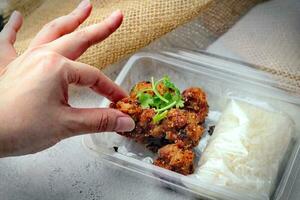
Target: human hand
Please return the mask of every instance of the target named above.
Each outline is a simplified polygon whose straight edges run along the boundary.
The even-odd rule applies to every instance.
[[[32,41],[27,50],[18,57],[13,46],[16,39],[16,34],[22,23],[22,18],[19,12],[14,12],[9,21],[0,34],[0,157],[28,154],[38,152],[55,144],[64,138],[85,133],[107,131],[131,131],[134,127],[134,121],[128,116],[114,109],[102,108],[73,108],[68,103],[68,85],[73,84],[87,87],[115,102],[128,95],[125,92],[97,69],[88,65],[74,61],[92,45],[101,41],[107,37],[119,27],[123,17],[121,11],[116,11],[102,22],[74,32],[74,31],[90,14],[92,7],[89,1],[85,0],[73,11],[67,15],[56,19],[45,25]]]

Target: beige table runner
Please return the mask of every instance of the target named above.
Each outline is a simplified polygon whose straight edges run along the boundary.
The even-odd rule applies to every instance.
[[[91,16],[81,27],[89,25],[100,21],[111,13],[114,9],[121,9],[125,15],[124,22],[119,30],[108,39],[102,43],[94,46],[87,51],[80,59],[80,61],[87,63],[96,67],[101,68],[116,62],[125,57],[135,52],[139,49],[147,45],[156,39],[171,31],[180,25],[185,23],[196,17],[201,20],[202,26],[196,31],[201,38],[197,39],[199,45],[202,44],[210,43],[222,34],[248,10],[262,0],[250,0],[246,1],[242,0],[98,0],[92,1],[94,8]],[[19,53],[24,51],[33,37],[42,26],[50,20],[70,12],[78,4],[79,0],[70,0],[66,1],[56,0],[30,0],[36,2],[36,5],[41,5],[35,9],[28,6],[24,6],[24,2],[17,4],[17,8],[24,9],[26,15],[23,26],[18,36],[16,46]],[[180,37],[188,38],[188,34],[182,34]],[[30,13],[25,10],[31,9]],[[13,0],[14,3],[19,1]],[[31,2],[29,0],[24,1]]]
[[[205,49],[226,32],[251,8],[263,0],[142,0],[95,0],[93,13],[89,19],[84,23],[83,27],[100,21],[115,9],[121,9],[125,15],[125,19],[121,28],[106,41],[90,48],[79,60],[101,69],[130,55],[145,46],[151,50],[167,50],[177,46],[189,49]],[[276,0],[270,1],[273,5],[268,10],[254,14],[252,18],[245,17],[246,23],[234,27],[234,35],[232,29],[226,37],[221,38],[226,48],[231,49],[244,60],[258,65],[260,69],[273,74],[283,88],[299,93],[300,89],[300,56],[299,5],[299,1],[295,0],[289,4]],[[61,1],[57,0],[26,0],[22,1],[12,0],[17,6],[26,15],[23,28],[18,36],[16,47],[19,53],[24,51],[32,38],[41,27],[51,19],[68,13],[78,4],[78,0]],[[270,2],[257,6],[262,8]],[[31,6],[27,5],[31,2]],[[255,8],[253,12],[257,12]]]

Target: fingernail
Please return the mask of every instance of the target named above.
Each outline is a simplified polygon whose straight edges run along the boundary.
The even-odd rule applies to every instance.
[[[132,118],[128,117],[119,117],[117,120],[117,124],[115,130],[116,131],[121,131],[119,132],[123,131],[121,132],[129,131],[133,130],[135,128],[135,124]]]
[[[79,4],[77,8],[86,8],[90,3],[90,1],[88,0],[82,0],[80,4]]]
[[[121,14],[122,14],[120,10],[116,10],[109,16],[112,17],[116,17],[120,15]]]
[[[10,20],[16,20],[18,16],[19,12],[15,10],[15,12],[14,10],[10,17]]]

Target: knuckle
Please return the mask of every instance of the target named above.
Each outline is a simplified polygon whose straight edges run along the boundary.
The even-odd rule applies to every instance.
[[[72,70],[72,73],[69,73],[67,79],[68,77],[68,82],[71,83],[75,84],[75,85],[80,83],[81,81],[81,79],[76,69],[71,69],[73,68],[69,69]]]
[[[72,14],[71,12],[69,16],[66,16],[70,18],[70,20],[75,21],[73,22],[77,24],[75,24],[77,28],[82,22],[80,19],[80,17],[78,13],[76,12],[72,12]]]
[[[66,27],[64,27],[62,22],[65,17],[66,16],[61,16],[63,17],[60,17],[50,22],[43,27],[43,30],[50,31],[55,34],[59,36],[59,37],[63,35],[64,33],[64,28]]]
[[[108,96],[113,97],[115,93],[115,88],[111,87],[109,87],[107,93]]]
[[[108,113],[104,112],[105,113],[101,113],[99,116],[98,122],[97,124],[96,131],[99,132],[111,130],[110,128],[111,128],[109,124],[109,122],[110,122]]]
[[[39,52],[37,56],[40,63],[40,65],[39,65],[42,71],[42,72],[49,73],[49,71],[55,72],[56,71],[60,71],[63,69],[63,65],[64,66],[62,57],[58,54],[54,52],[48,51],[44,51],[46,52]]]
[[[54,64],[58,63],[59,60],[61,60],[61,56],[58,54],[54,52],[48,51],[50,52],[46,52],[43,54],[40,55],[42,56],[44,60],[48,61],[50,64]]]
[[[115,31],[115,30],[111,23],[106,20],[102,21],[104,22],[105,27],[109,33],[111,33]]]
[[[42,52],[43,48],[42,46],[33,46],[35,47],[31,47],[25,52],[29,52],[27,53],[34,55],[38,55],[41,50]]]
[[[83,39],[87,37],[87,31],[84,29],[80,29],[82,30],[78,30],[76,33],[76,36],[81,39]]]
[[[83,29],[76,32],[76,38],[77,38],[83,41],[84,46],[88,47],[92,45],[93,43],[93,42],[89,36],[89,34],[87,30],[85,29]]]
[[[55,20],[53,20],[48,23],[44,25],[43,29],[56,29],[58,25],[57,20],[56,18]]]

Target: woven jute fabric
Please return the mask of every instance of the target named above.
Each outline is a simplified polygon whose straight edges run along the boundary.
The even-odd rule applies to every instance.
[[[240,0],[213,0],[206,9],[199,13],[197,17],[189,22],[182,25],[174,30],[163,36],[158,40],[154,42],[145,49],[150,50],[171,50],[174,48],[182,48],[190,50],[194,50],[205,49],[227,31],[243,16],[254,6],[264,1],[265,0],[246,0],[248,1]]]
[[[255,5],[264,0],[157,0],[104,0],[98,1],[91,1],[94,6],[92,14],[84,24],[80,28],[99,22],[116,9],[121,9],[125,16],[124,21],[120,29],[103,42],[92,47],[78,60],[101,69],[107,66],[123,59],[145,46],[147,50],[168,50],[175,47],[200,50],[207,47],[222,35],[229,29],[248,11]],[[52,0],[27,0],[21,1],[13,0],[17,8],[25,14],[25,18],[23,27],[18,35],[16,46],[18,53],[22,53],[26,48],[33,37],[47,22],[59,16],[66,14],[76,7],[80,0],[70,0],[66,1]],[[255,59],[247,59],[258,65],[260,69],[266,71],[274,75],[283,87],[294,91],[299,90],[300,86],[299,72],[296,69],[294,60],[292,64],[288,58],[285,63],[273,63],[279,58],[275,56],[274,60],[266,60],[264,55],[277,54],[271,49],[265,49],[264,53],[256,54]],[[245,52],[243,58],[249,57],[251,52],[255,52],[255,43],[247,39],[248,43],[244,41],[242,32],[240,37],[236,36],[237,41],[234,45],[244,44],[239,48],[241,52]],[[258,24],[259,20],[253,25]]]
[[[243,19],[238,21],[232,28],[218,39],[218,43],[220,43],[229,51],[244,61],[255,64],[258,69],[265,71],[273,75],[278,84],[277,86],[287,90],[291,92],[300,94],[300,28],[299,24],[300,14],[300,1],[296,0],[280,1],[282,0],[273,0],[271,1],[267,1],[253,8]]]
[[[0,3],[0,13],[3,17],[6,23],[9,18],[10,14],[15,10],[23,11],[22,12],[23,18],[29,15],[37,8],[42,4],[44,0],[2,0]]]
[[[292,93],[300,93],[300,43],[298,41],[300,37],[300,30],[298,25],[300,2],[296,0],[290,0],[288,4],[279,0],[267,1],[257,6],[253,9],[241,20],[239,20],[249,9],[262,1],[245,1],[229,0],[227,1],[215,1],[194,20],[181,26],[175,30],[167,34],[157,41],[148,46],[147,49],[154,50],[171,50],[174,48],[182,48],[193,50],[205,49],[218,39],[217,43],[221,44],[230,52],[241,60],[253,64],[252,66],[260,70],[270,73],[277,82],[277,87],[280,87]]]
[[[101,43],[90,48],[85,54],[81,56],[80,61],[87,63],[98,68],[102,68],[117,61],[123,57],[134,52],[182,24],[190,20],[198,15],[209,6],[211,0],[105,0],[100,1],[92,1],[93,7],[93,11],[91,15],[87,20],[80,28],[99,22],[109,15],[113,10],[120,9],[124,14],[124,21],[121,27],[109,38]],[[16,44],[17,51],[21,53],[25,50],[31,40],[38,31],[42,28],[44,24],[57,17],[66,14],[76,7],[79,1],[75,0],[62,1],[60,0],[45,0],[40,7],[34,10],[29,16],[25,18],[23,26],[18,36]]]
[[[101,69],[110,64],[114,63],[127,56],[133,53],[181,25],[197,17],[201,22],[202,26],[195,30],[202,39],[197,38],[198,43],[197,47],[205,47],[215,39],[225,32],[236,20],[254,5],[261,1],[257,0],[250,0],[246,1],[240,0],[141,0],[103,0],[101,1],[91,1],[94,6],[92,14],[80,28],[99,22],[116,9],[121,9],[125,16],[124,21],[120,29],[106,40],[90,48],[79,60]],[[41,27],[51,20],[59,16],[64,15],[72,10],[79,2],[78,0],[58,1],[60,0],[43,0],[43,3],[28,16],[25,18],[23,27],[18,36],[16,46],[18,52],[21,53],[25,50],[31,40]],[[185,29],[174,41],[189,37],[189,35],[184,33]]]

